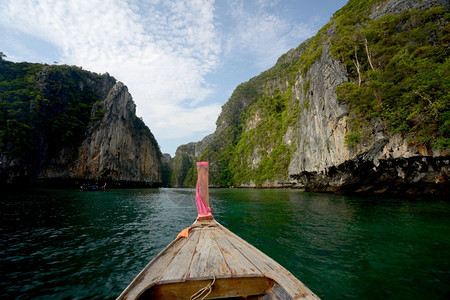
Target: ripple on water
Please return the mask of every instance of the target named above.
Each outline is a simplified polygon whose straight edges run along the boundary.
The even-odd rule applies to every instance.
[[[447,258],[450,251],[450,203],[437,199],[394,199],[378,197],[352,197],[307,193],[289,190],[254,190],[210,189],[211,204],[216,220],[278,261],[324,299],[359,298],[367,299],[382,298],[409,299],[427,298],[444,299],[449,292],[450,263]],[[82,193],[75,191],[60,191],[38,190],[1,196],[0,259],[0,298],[47,299],[114,299],[152,258],[173,240],[180,231],[191,224],[196,217],[194,189],[150,189],[146,190],[112,190],[102,193]]]

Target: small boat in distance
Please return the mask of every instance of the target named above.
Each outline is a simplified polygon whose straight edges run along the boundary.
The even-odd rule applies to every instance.
[[[198,216],[194,224],[180,232],[177,238],[164,249],[142,270],[117,299],[121,300],[130,299],[189,299],[193,300],[206,299],[319,299],[315,294],[287,270],[272,259],[215,221],[209,206],[208,175],[208,162],[203,162],[197,163],[198,178],[196,192],[196,204],[198,212]]]
[[[96,184],[84,184],[80,186],[80,191],[102,191],[106,190],[107,184],[105,183],[104,185],[100,187]]]

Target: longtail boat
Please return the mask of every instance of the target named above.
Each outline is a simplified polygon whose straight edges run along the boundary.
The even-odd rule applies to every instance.
[[[208,175],[209,162],[197,162],[198,179],[196,190],[196,204],[198,212],[198,216],[194,224],[185,229],[142,270],[117,299],[189,299],[193,300],[204,299],[319,299],[313,292],[282,266],[256,248],[239,237],[214,220],[209,204]]]

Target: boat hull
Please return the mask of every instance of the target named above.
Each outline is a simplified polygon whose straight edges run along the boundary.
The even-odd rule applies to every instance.
[[[319,299],[316,295],[287,270],[272,259],[215,221],[211,220],[202,220],[194,223],[189,229],[189,237],[179,237],[156,256],[141,272],[117,299],[188,299],[196,293],[203,290],[203,295],[208,299],[242,298],[247,299]]]

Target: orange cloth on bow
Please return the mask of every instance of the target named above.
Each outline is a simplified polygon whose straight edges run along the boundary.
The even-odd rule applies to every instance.
[[[184,229],[178,234],[177,238],[187,238],[189,234],[189,231],[190,227]]]

